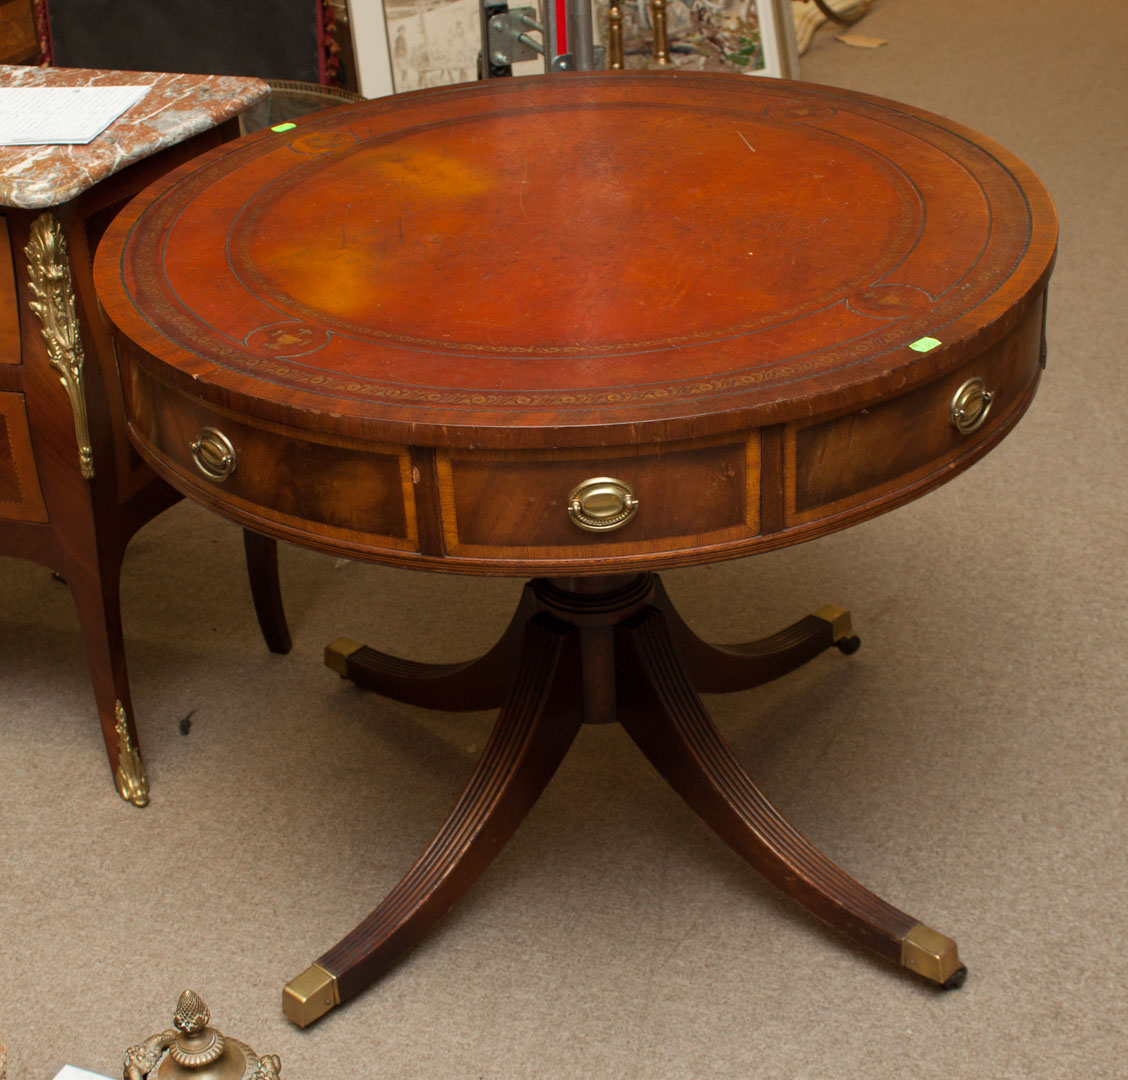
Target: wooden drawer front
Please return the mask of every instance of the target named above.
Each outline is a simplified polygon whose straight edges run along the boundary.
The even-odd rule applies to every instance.
[[[759,526],[759,433],[737,435],[659,447],[561,451],[440,453],[437,459],[444,538],[448,554],[465,557],[510,559],[571,558],[671,551],[755,536]],[[640,504],[634,517],[612,532],[590,532],[576,525],[568,515],[568,496],[577,485],[592,477],[611,477],[629,484]]]
[[[228,507],[281,524],[349,542],[409,551],[418,549],[411,467],[406,449],[376,444],[327,439],[263,422],[250,423],[177,392],[135,365],[123,371],[129,420],[133,433],[181,476],[204,501],[221,510]],[[220,483],[207,479],[196,464],[191,447],[203,427],[219,430],[230,442],[238,456],[234,472]]]
[[[869,408],[806,426],[789,425],[785,431],[787,523],[794,525],[816,520],[901,490],[961,458],[1013,422],[1030,399],[1040,374],[1042,334],[1042,303],[1038,303],[1019,326],[973,362],[939,380]],[[964,435],[951,423],[950,402],[967,379],[980,377],[993,396],[987,418],[976,431]]]
[[[0,395],[0,517],[17,520],[44,522],[48,520],[40,487],[31,444],[23,395],[3,391]]]

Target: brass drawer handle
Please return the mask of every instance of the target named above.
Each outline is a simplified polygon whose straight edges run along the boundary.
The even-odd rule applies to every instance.
[[[618,529],[627,523],[636,513],[639,505],[632,488],[624,482],[610,477],[596,477],[585,480],[574,488],[568,498],[568,512],[571,519],[577,526],[589,531],[600,532]]]
[[[198,430],[190,446],[195,465],[206,478],[217,483],[225,481],[237,470],[237,455],[233,445],[226,435],[214,427],[203,427]]]
[[[953,425],[961,434],[971,433],[978,429],[987,418],[994,396],[993,392],[987,390],[984,381],[976,376],[965,381],[955,393],[950,406],[950,418]]]

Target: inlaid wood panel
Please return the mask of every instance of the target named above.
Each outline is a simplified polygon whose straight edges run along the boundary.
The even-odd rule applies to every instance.
[[[30,440],[26,411],[22,394],[0,391],[0,517],[14,520],[44,522],[48,520],[41,491]]]

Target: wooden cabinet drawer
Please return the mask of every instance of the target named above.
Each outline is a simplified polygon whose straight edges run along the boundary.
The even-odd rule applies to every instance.
[[[605,449],[538,451],[451,451],[438,454],[438,478],[444,541],[447,553],[456,557],[519,560],[593,558],[673,551],[754,537],[759,530],[759,436],[745,432],[691,442]],[[569,497],[586,479],[611,477],[628,485],[639,504],[633,517],[607,532],[594,532],[577,525],[569,515]]]
[[[407,448],[326,437],[242,417],[179,393],[136,365],[126,364],[122,371],[131,431],[147,451],[172,467],[181,486],[204,502],[240,511],[247,515],[340,541],[402,551],[419,550],[411,467]],[[208,464],[206,449],[194,452],[192,445],[208,432],[219,432],[230,444],[235,458],[232,473],[221,481],[208,478],[196,457]]]
[[[1035,391],[1041,367],[1044,297],[1012,332],[973,361],[942,378],[900,396],[860,410],[813,423],[787,425],[784,436],[786,516],[789,527],[815,521],[887,497],[955,465],[965,455],[984,452],[1015,421]],[[968,380],[980,378],[992,397],[986,417],[974,432],[962,433],[951,420],[953,397]]]
[[[28,423],[23,394],[0,391],[0,517],[11,520],[47,522],[47,517],[30,439]]]

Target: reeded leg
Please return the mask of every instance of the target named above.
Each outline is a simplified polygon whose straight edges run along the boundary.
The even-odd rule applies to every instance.
[[[662,611],[651,608],[619,626],[619,686],[627,689],[620,701],[620,720],[638,746],[674,789],[723,839],[775,885],[820,918],[881,955],[945,986],[961,984],[967,971],[959,962],[955,942],[929,929],[862,886],[818,851],[782,817],[738,763],[701,703],[678,656],[674,636]]]
[[[403,659],[371,649],[345,637],[326,646],[325,664],[360,686],[396,700],[421,707],[458,711],[482,710],[500,707],[505,699],[516,672],[527,620],[537,606],[530,587],[526,586],[518,607],[507,629],[492,649],[476,660],[451,664],[429,664]]]
[[[245,529],[243,533],[246,563],[253,602],[259,626],[269,650],[283,655],[291,650],[292,643],[285,616],[278,571],[277,544],[275,540]]]
[[[334,1006],[360,993],[402,953],[417,943],[435,922],[467,891],[520,824],[555,771],[572,742],[580,723],[580,706],[575,692],[576,634],[573,629],[543,614],[526,623],[519,672],[482,756],[455,807],[423,855],[383,902],[354,930],[283,990],[283,1007],[289,1019],[304,1028]]]
[[[771,636],[745,644],[721,646],[706,643],[684,622],[673,606],[660,580],[655,580],[654,606],[663,611],[677,651],[694,687],[701,693],[721,693],[753,688],[780,677],[800,667],[831,646],[836,646],[844,653],[854,653],[861,643],[852,633],[850,614],[845,609],[827,606]]]

